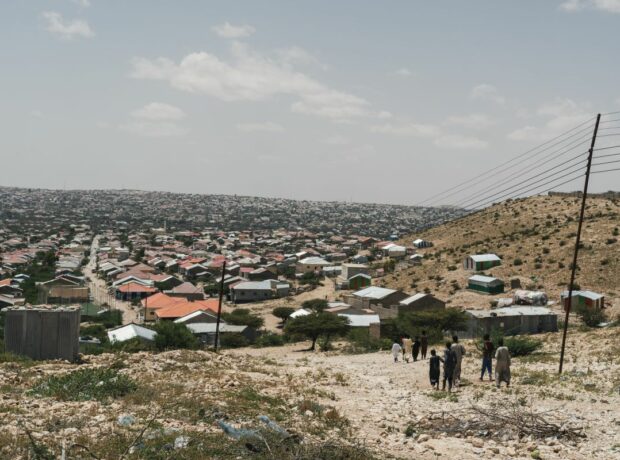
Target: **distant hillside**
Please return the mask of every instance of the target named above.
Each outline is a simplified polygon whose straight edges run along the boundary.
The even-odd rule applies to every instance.
[[[559,294],[567,285],[574,246],[580,202],[580,198],[567,196],[547,196],[507,201],[471,215],[408,237],[401,243],[411,246],[412,240],[419,237],[432,241],[435,247],[419,250],[426,256],[423,265],[406,269],[384,278],[385,285],[410,291],[421,291],[428,289],[442,298],[449,299],[451,306],[462,305],[468,307],[488,307],[491,299],[502,296],[490,297],[466,291],[467,278],[472,274],[462,268],[463,258],[470,254],[492,252],[503,258],[503,265],[486,272],[505,280],[508,288],[510,279],[519,277],[523,285],[546,290],[552,300],[559,300]],[[577,282],[582,288],[602,292],[613,298],[620,295],[620,199],[593,198],[588,200],[586,216],[582,238],[583,247],[579,255]]]

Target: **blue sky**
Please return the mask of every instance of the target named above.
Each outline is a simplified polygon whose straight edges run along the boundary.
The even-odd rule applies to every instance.
[[[620,110],[620,0],[472,1],[235,1],[7,0],[0,3],[0,120],[4,129],[0,137],[1,185],[61,188],[131,188],[199,193],[222,193],[307,199],[367,201],[412,204],[529,149],[600,112]],[[592,185],[595,190],[617,189],[620,176],[598,175]]]

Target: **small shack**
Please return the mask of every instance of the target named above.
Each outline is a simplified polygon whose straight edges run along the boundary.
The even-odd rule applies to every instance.
[[[400,301],[398,309],[399,313],[437,310],[441,310],[445,309],[445,302],[437,298],[430,294],[422,293],[418,293]]]
[[[353,276],[346,281],[347,287],[348,289],[355,290],[363,289],[363,288],[371,286],[372,282],[372,277],[367,274],[360,273]]]
[[[501,259],[497,255],[493,254],[480,254],[476,255],[470,255],[464,259],[463,265],[466,270],[483,271],[491,268],[497,266],[501,265]]]
[[[504,283],[503,281],[493,277],[478,275],[472,275],[468,280],[468,289],[489,294],[498,294],[504,292]]]
[[[433,243],[429,241],[422,239],[417,239],[413,241],[413,246],[417,248],[423,248],[432,247],[433,245]]]
[[[582,308],[594,308],[601,309],[605,307],[605,299],[604,295],[590,291],[585,291],[577,290],[572,292],[573,301],[571,303],[571,309]],[[565,309],[568,305],[568,298],[569,292],[564,290],[561,294],[561,302]]]
[[[31,306],[9,307],[5,309],[5,347],[6,351],[21,355],[27,356],[35,360],[48,360],[59,359],[73,362],[78,359],[79,347],[80,306],[72,306],[54,307],[46,305],[44,306]]]
[[[504,335],[509,335],[532,334],[550,332],[557,332],[557,315],[549,309],[545,307],[525,306],[514,306],[489,310],[465,310],[468,317],[467,330],[464,336],[471,338],[478,337],[491,332],[495,330],[503,332]]]

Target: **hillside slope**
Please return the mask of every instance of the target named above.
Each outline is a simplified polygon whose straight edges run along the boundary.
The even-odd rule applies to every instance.
[[[490,299],[509,295],[491,297],[466,291],[467,279],[472,274],[462,268],[463,257],[471,254],[491,252],[501,256],[503,265],[494,268],[486,273],[504,279],[509,289],[509,279],[520,278],[524,288],[544,289],[552,300],[559,301],[559,293],[566,288],[569,278],[581,198],[568,196],[542,196],[503,202],[476,213],[401,240],[401,244],[410,246],[413,239],[420,237],[432,241],[435,247],[419,250],[425,257],[422,266],[407,268],[383,279],[385,286],[412,291],[428,289],[454,306],[488,307]],[[579,257],[576,283],[582,288],[605,293],[612,303],[616,302],[620,288],[620,199],[593,198],[588,200],[582,239],[583,246]]]

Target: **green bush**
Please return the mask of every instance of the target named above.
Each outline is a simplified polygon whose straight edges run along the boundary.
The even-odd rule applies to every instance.
[[[103,325],[107,329],[122,325],[122,312],[119,310],[109,310],[102,313],[89,318],[89,322],[99,323]]]
[[[107,331],[105,327],[101,324],[95,324],[93,325],[80,327],[80,336],[85,337],[87,336],[96,338],[102,340],[107,340]]]
[[[171,349],[194,349],[198,347],[198,341],[191,331],[183,324],[170,321],[161,321],[155,325],[154,330],[157,332],[154,343],[156,348],[161,351]]]
[[[586,326],[591,327],[595,327],[602,323],[607,322],[608,319],[606,313],[602,309],[584,306],[576,309],[576,312]]]
[[[119,373],[116,369],[102,368],[84,368],[62,375],[48,377],[39,382],[31,391],[32,394],[59,399],[65,401],[80,401],[95,400],[102,401],[123,396],[137,390],[137,384],[127,376]]]
[[[285,344],[285,339],[283,335],[272,333],[263,334],[256,340],[255,345],[258,347],[262,347],[281,346]]]
[[[264,323],[264,319],[262,317],[252,314],[249,309],[241,308],[237,308],[229,313],[222,313],[222,319],[226,322],[233,325],[244,325],[256,329],[258,329],[262,327]]]
[[[359,354],[372,352],[391,349],[392,343],[388,338],[380,338],[378,339],[371,336],[366,328],[352,328],[347,336],[349,342],[345,349],[346,352],[354,354]]]
[[[523,264],[523,263],[522,259],[518,258],[515,258],[513,262],[514,267],[515,266],[519,266]]]
[[[220,346],[223,348],[238,348],[248,346],[249,342],[248,342],[247,338],[240,333],[222,333],[220,336]]]
[[[504,338],[504,344],[509,350],[512,357],[525,356],[532,354],[537,350],[542,347],[542,341],[526,336],[511,336]],[[497,349],[499,336],[493,336],[493,342]]]

